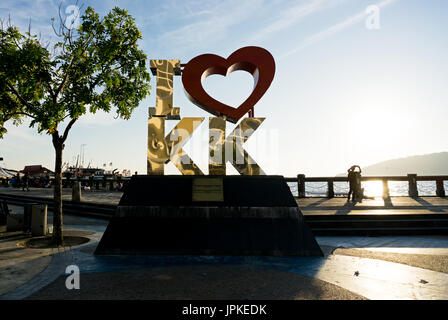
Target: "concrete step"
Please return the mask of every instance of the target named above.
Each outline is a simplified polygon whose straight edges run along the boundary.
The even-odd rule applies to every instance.
[[[347,236],[353,235],[360,236],[371,236],[394,235],[448,235],[448,227],[345,227],[323,228],[315,228],[311,227],[312,231],[315,236],[338,236],[342,235]]]

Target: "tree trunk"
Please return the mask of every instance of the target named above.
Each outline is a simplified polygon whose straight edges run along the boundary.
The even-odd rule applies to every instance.
[[[53,222],[53,240],[55,244],[59,245],[63,245],[63,238],[62,227],[63,223],[62,210],[62,162],[63,144],[59,141],[54,141],[53,145],[54,145],[56,155],[55,164],[55,169],[54,192],[54,199]]]

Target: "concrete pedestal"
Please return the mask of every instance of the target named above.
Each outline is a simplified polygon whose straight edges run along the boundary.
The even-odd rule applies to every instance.
[[[156,254],[179,255],[257,255],[280,256],[323,256],[322,252],[306,223],[288,186],[282,176],[133,176],[117,208],[116,214],[110,222],[96,250],[95,254]]]

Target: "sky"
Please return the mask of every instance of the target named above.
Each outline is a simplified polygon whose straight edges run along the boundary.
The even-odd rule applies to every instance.
[[[135,1],[86,1],[77,3],[92,7],[103,16],[115,6],[128,9],[142,33],[141,47],[150,59],[180,59],[183,64],[200,54],[211,53],[226,57],[239,48],[247,46],[260,46],[270,51],[276,61],[276,72],[272,85],[255,107],[255,116],[267,118],[244,146],[266,174],[279,174],[290,177],[302,173],[308,176],[331,176],[344,172],[353,164],[365,166],[390,159],[436,152],[448,151],[448,133],[446,122],[448,115],[447,60],[448,44],[448,1],[442,0],[253,0]],[[89,114],[80,119],[71,130],[64,152],[64,161],[74,164],[83,144],[85,166],[102,167],[125,169],[146,173],[146,156],[148,107],[155,106],[155,77],[151,77],[152,94],[142,101],[129,120],[114,119],[114,114]],[[25,123],[20,126],[7,125],[8,133],[0,143],[1,166],[12,169],[21,169],[26,165],[41,164],[51,169],[54,165],[54,152],[49,135],[39,133]],[[0,4],[0,18],[8,18],[24,32],[31,20],[32,30],[48,40],[54,39],[50,18],[57,17],[59,4],[64,17],[74,13],[67,9],[76,1],[19,1],[3,0]],[[252,75],[243,71],[237,71],[226,77],[215,75],[204,80],[203,87],[216,99],[236,107],[249,96],[253,85]],[[208,121],[204,121],[184,149],[203,171],[207,174]],[[185,95],[180,77],[175,77],[174,92],[174,106],[180,107],[181,117],[213,117],[189,101]],[[180,174],[172,164],[168,164],[165,171],[169,174]],[[178,122],[173,120],[167,122],[167,131]],[[229,134],[235,125],[228,123],[227,128]],[[237,173],[229,166],[228,175]]]

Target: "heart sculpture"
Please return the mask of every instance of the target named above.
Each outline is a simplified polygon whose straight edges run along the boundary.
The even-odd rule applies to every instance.
[[[275,72],[275,62],[273,56],[266,50],[262,48],[253,46],[240,48],[234,52],[226,59],[214,54],[205,54],[195,57],[186,64],[182,72],[182,81],[188,99],[201,108],[217,116],[225,116],[228,121],[235,123],[248,112],[253,111],[254,106],[262,97],[269,87],[273,79]],[[254,79],[254,88],[251,94],[238,108],[234,108],[216,100],[206,93],[202,85],[202,80],[211,75],[218,74],[225,76],[236,70],[243,70],[251,73]]]

